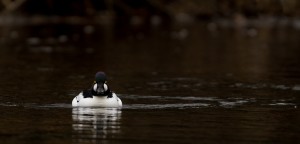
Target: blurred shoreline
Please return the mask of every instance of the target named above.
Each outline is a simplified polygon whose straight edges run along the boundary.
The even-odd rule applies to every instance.
[[[240,15],[233,18],[214,18],[210,20],[190,20],[192,21],[177,20],[175,19],[171,21],[167,21],[163,18],[155,15],[147,20],[137,17],[131,17],[129,21],[121,21],[117,18],[108,14],[103,14],[96,17],[72,16],[51,16],[35,15],[31,16],[15,15],[0,15],[0,26],[6,27],[19,26],[51,25],[61,24],[74,25],[89,25],[87,24],[96,25],[112,25],[120,22],[120,23],[134,27],[137,26],[149,25],[155,27],[162,25],[166,25],[166,23],[170,23],[175,24],[181,26],[187,26],[195,24],[200,23],[206,24],[209,30],[213,30],[217,28],[233,28],[254,27],[261,28],[265,27],[270,28],[292,28],[300,30],[300,17],[298,18],[279,17],[271,16],[265,16],[256,18],[252,18],[248,19]],[[189,19],[187,18],[181,18],[184,19]]]
[[[164,24],[174,23],[182,25],[187,25],[199,22],[209,23],[209,28],[220,27],[232,27],[236,28],[253,26],[256,27],[292,27],[300,30],[300,2],[293,0],[276,0],[272,1],[268,0],[264,1],[248,0],[243,1],[237,0],[214,0],[210,1],[188,0],[128,0],[72,0],[64,0],[66,1],[52,0],[43,1],[37,0],[17,0],[13,1],[7,0],[0,0],[0,26],[13,26],[32,25],[55,24],[69,24],[73,25],[92,24],[110,25],[117,23],[127,24],[135,26],[146,25],[158,26]]]

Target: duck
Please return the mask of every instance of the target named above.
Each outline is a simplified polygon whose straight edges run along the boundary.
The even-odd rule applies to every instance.
[[[78,95],[73,98],[72,103],[72,107],[94,107],[113,108],[120,108],[122,107],[122,103],[121,99],[117,96],[117,94],[110,90],[110,89],[107,83],[107,77],[105,73],[101,71],[98,71],[95,76],[95,80],[93,84],[92,88],[81,91]]]

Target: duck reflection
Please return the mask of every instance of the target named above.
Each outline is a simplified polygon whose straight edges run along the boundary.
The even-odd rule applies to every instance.
[[[121,110],[116,108],[73,108],[72,110],[73,128],[73,140],[76,142],[98,142],[109,138],[113,138],[115,134],[120,133],[121,123],[120,125],[121,114]]]

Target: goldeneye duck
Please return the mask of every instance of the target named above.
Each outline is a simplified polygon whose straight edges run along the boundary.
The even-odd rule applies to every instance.
[[[95,81],[91,89],[84,90],[81,92],[73,99],[72,104],[73,107],[104,107],[117,108],[122,107],[122,103],[121,99],[119,99],[115,93],[110,90],[108,85],[107,84],[107,78],[104,72],[97,72],[95,76]]]

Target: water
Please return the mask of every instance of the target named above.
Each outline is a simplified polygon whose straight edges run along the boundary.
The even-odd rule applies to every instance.
[[[94,30],[87,34],[83,32],[87,26],[76,26],[57,25],[6,27],[0,28],[11,36],[9,37],[2,32],[0,46],[0,110],[1,114],[0,125],[0,143],[136,143],[297,143],[299,139],[300,127],[299,123],[300,65],[297,31],[287,28],[277,28],[272,31],[267,28],[258,28],[256,36],[248,35],[242,31],[229,28],[206,29],[206,24],[201,23],[187,26],[173,25],[166,27],[137,28],[125,29],[107,26],[88,26]],[[93,80],[94,73],[99,70],[103,70],[108,74],[110,87],[117,93],[122,100],[124,105],[122,109],[88,108],[71,108],[71,101],[82,89],[89,88]]]

